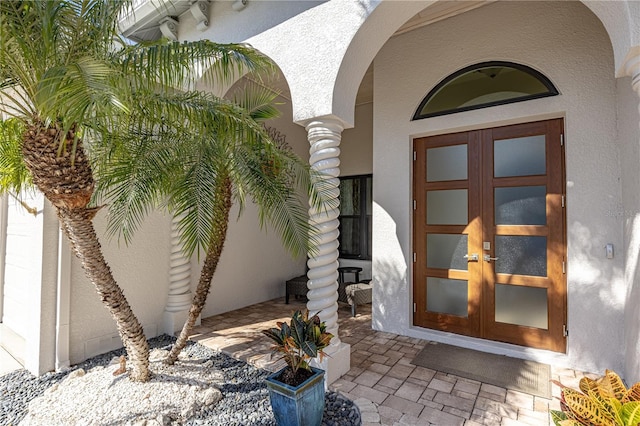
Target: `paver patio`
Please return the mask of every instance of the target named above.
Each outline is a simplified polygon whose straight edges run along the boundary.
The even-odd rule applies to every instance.
[[[340,392],[357,403],[362,413],[363,425],[463,425],[467,426],[486,425],[516,426],[521,425],[551,425],[548,408],[559,409],[559,402],[556,398],[547,399],[412,365],[411,361],[417,352],[427,343],[423,340],[371,330],[371,305],[358,306],[358,316],[351,318],[349,306],[340,306],[339,323],[341,340],[351,345],[351,368],[347,374],[330,386],[332,390]],[[293,300],[287,306],[283,297],[201,320],[203,324],[196,328],[191,338],[202,344],[271,371],[275,371],[283,366],[283,362],[270,352],[271,341],[261,334],[260,330],[275,325],[275,321],[289,320],[292,310],[306,308],[302,300]],[[583,373],[572,370],[552,366],[552,377],[567,385],[576,386]],[[553,397],[559,396],[559,389],[554,386]]]

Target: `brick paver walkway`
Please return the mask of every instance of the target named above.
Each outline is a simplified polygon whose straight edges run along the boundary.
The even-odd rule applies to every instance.
[[[426,341],[372,330],[370,306],[358,306],[358,315],[352,319],[349,306],[341,306],[339,323],[341,340],[351,345],[351,368],[348,373],[330,386],[332,390],[340,392],[357,403],[361,411],[364,425],[432,425],[455,426],[498,425],[505,426],[528,425],[552,425],[548,413],[549,408],[560,409],[557,398],[547,399],[412,365],[411,361],[417,352],[425,345]],[[282,298],[250,306],[246,308],[203,319],[202,324],[194,330],[193,340],[268,370],[275,371],[285,365],[270,353],[271,342],[259,331],[290,318],[291,311],[305,308],[304,303],[294,300],[287,306]],[[576,386],[583,373],[552,366],[552,377],[567,385]],[[553,394],[556,398],[560,391],[554,385]]]

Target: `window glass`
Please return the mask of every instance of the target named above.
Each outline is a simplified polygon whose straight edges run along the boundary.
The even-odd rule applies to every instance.
[[[427,191],[427,210],[426,208],[427,219],[426,223],[430,225],[464,225],[468,224],[468,189],[456,189],[454,190],[445,190]]]
[[[342,214],[349,215],[358,215],[360,211],[360,179],[346,179],[340,181],[340,209]]]
[[[456,234],[427,234],[427,267],[432,268],[468,270],[468,260],[464,257],[467,253],[468,249],[468,236]]]
[[[341,258],[364,259],[371,259],[372,251],[371,237],[372,233],[372,175],[364,175],[363,176],[341,177],[340,181],[339,252]]]
[[[427,149],[427,165],[426,163],[427,182],[461,180],[467,179],[467,144],[456,145]]]
[[[464,280],[437,278],[438,277],[427,277],[427,311],[453,315],[464,317],[468,317],[468,281]]]
[[[547,277],[547,237],[541,236],[495,236],[495,244],[497,261],[495,267],[496,273],[501,273],[515,275],[527,275]]]
[[[414,115],[414,120],[503,104],[557,95],[558,91],[547,77],[532,68],[519,64],[495,61],[477,64],[463,69],[448,76],[429,92],[423,100]]]
[[[537,135],[518,138],[499,140],[494,140],[494,177],[528,176],[531,175],[542,175],[546,174],[546,139],[545,135]]]
[[[495,218],[495,225],[546,225],[546,186],[521,186],[519,187],[494,188]]]
[[[501,284],[495,284],[495,318],[496,322],[548,329],[548,310],[547,289],[541,288],[530,287]]]

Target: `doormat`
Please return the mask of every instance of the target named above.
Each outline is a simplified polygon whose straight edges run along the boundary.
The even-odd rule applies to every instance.
[[[513,390],[520,391],[529,394],[546,398],[551,398],[550,367],[549,365],[526,360],[482,352],[439,343],[429,343],[420,351],[412,361],[412,364],[431,369]]]

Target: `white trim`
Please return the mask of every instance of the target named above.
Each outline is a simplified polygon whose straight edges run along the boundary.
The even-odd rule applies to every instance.
[[[547,112],[540,114],[530,115],[510,118],[502,120],[483,122],[479,122],[467,125],[435,128],[431,123],[428,127],[434,127],[434,129],[424,132],[411,133],[410,137],[412,141],[418,138],[443,135],[448,134],[480,130],[491,128],[542,121],[557,119],[567,120],[566,111],[557,111],[553,112]],[[442,116],[438,116],[415,121],[411,123],[422,121],[427,123],[431,120],[435,121]],[[504,105],[499,105],[491,108],[499,108]]]
[[[400,333],[411,337],[443,343],[484,352],[508,356],[545,363],[558,367],[564,367],[571,368],[567,354],[538,349],[524,347],[501,342],[493,341],[434,330],[421,328],[416,326],[412,326],[404,333]]]
[[[67,239],[62,235],[62,231],[59,231],[59,245],[58,268],[57,284],[56,317],[55,366],[56,372],[70,367],[69,352],[70,311],[71,275],[71,266],[72,260],[71,251]]]
[[[2,323],[4,302],[4,285],[5,273],[6,251],[6,232],[7,226],[8,204],[8,196],[5,192],[0,198],[0,323]]]

